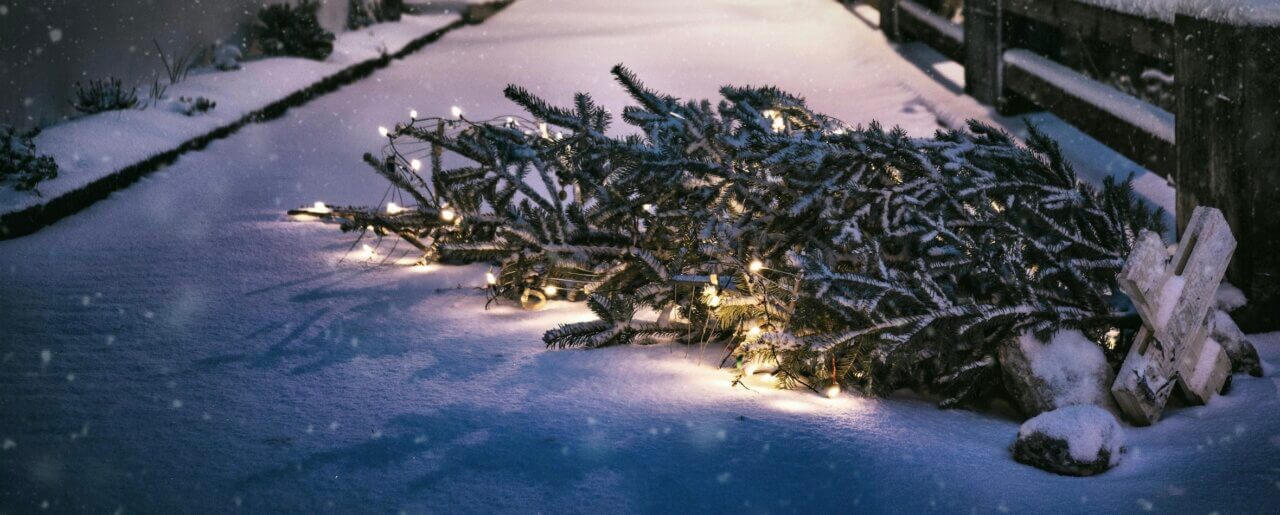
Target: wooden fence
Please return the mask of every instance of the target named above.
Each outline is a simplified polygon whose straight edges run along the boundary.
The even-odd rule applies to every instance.
[[[965,0],[963,24],[954,23],[913,0],[868,0],[880,13],[880,27],[890,41],[921,41],[965,66],[965,93],[1007,115],[1038,105],[1149,170],[1171,180],[1177,191],[1177,224],[1181,231],[1195,205],[1221,208],[1239,242],[1228,278],[1245,292],[1250,303],[1236,315],[1247,330],[1280,330],[1280,25],[1263,23],[1241,25],[1178,13],[1172,21],[1142,17],[1072,0]],[[1045,47],[1067,34],[1075,41],[1092,41],[1148,61],[1167,63],[1174,76],[1175,105],[1172,112],[1125,93],[1053,59],[1056,48]]]

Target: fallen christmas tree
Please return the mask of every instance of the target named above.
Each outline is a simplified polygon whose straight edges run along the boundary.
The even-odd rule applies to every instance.
[[[640,134],[608,136],[611,115],[582,93],[568,109],[554,106],[512,85],[505,94],[531,113],[533,120],[412,119],[385,131],[390,142],[382,156],[365,155],[366,161],[416,206],[297,210],[343,222],[343,229],[399,236],[422,251],[427,261],[492,263],[488,279],[492,298],[514,299],[531,308],[549,299],[585,300],[599,320],[550,329],[543,338],[549,348],[591,347],[659,341],[725,345],[745,373],[768,369],[783,386],[835,392],[844,387],[876,394],[907,387],[939,394],[945,407],[979,399],[1002,388],[997,347],[1029,331],[1044,340],[1059,330],[1077,329],[1097,344],[1116,327],[1133,327],[1137,316],[1115,280],[1140,230],[1160,230],[1161,214],[1138,203],[1128,182],[1105,181],[1099,189],[1080,182],[1053,142],[1033,130],[1024,148],[996,129],[974,122],[967,131],[941,131],[927,140],[876,125],[853,128],[806,108],[802,99],[770,87],[724,87],[721,102],[680,100],[651,91],[623,67],[612,72],[636,102],[621,114]],[[466,158],[468,166],[443,169],[445,151]],[[1126,343],[1113,341],[1104,349],[1114,361],[1125,354]]]

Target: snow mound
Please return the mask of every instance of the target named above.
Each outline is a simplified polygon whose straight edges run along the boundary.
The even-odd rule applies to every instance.
[[[1072,405],[1095,405],[1110,409],[1115,408],[1108,389],[1114,378],[1101,348],[1076,329],[1056,332],[1048,342],[1042,342],[1033,334],[1027,333],[1001,347],[999,354],[1006,385],[1024,413],[1032,415]]]
[[[1081,377],[1081,371],[1105,370],[1107,366],[1106,359],[1100,348],[1081,333],[1075,330],[1057,332],[1046,346],[1032,336],[1025,334],[1019,338],[1019,344],[1030,360],[1033,372],[1039,377],[1045,380],[1055,393],[1054,398],[1058,406],[1066,406],[1095,403],[1096,398],[1095,381],[1090,377]]]
[[[1240,289],[1229,283],[1223,281],[1220,285],[1215,294],[1215,305],[1216,309],[1227,312],[1231,312],[1247,305],[1247,298]]]
[[[1066,475],[1085,476],[1101,473],[1119,464],[1124,448],[1124,434],[1115,416],[1095,405],[1066,407],[1039,415],[1027,421],[1020,427],[1017,439],[1011,449],[1015,460],[1052,472]]]

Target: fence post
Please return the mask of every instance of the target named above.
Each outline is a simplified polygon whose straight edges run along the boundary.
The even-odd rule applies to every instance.
[[[965,88],[967,93],[983,104],[987,105],[998,106],[1003,92],[1003,40],[1002,17],[1003,0],[966,0],[963,26],[965,37]]]
[[[880,17],[880,29],[885,35],[888,40],[897,42],[902,40],[898,24],[899,0],[877,0],[877,4]]]
[[[1280,95],[1276,89],[1280,82],[1280,26],[1244,26],[1179,14],[1175,17],[1176,150],[1177,162],[1175,178],[1178,232],[1183,231],[1195,206],[1214,206],[1223,212],[1239,243],[1227,277],[1248,296],[1248,304],[1235,314],[1240,326],[1250,332],[1280,329]]]

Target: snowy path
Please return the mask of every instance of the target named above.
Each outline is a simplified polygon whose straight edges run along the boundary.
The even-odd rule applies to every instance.
[[[252,126],[39,233],[0,244],[0,511],[135,511],[462,512],[587,512],[688,511],[730,512],[993,511],[1159,511],[1254,511],[1280,501],[1280,376],[1238,377],[1232,393],[1207,407],[1178,410],[1154,429],[1129,429],[1130,455],[1120,468],[1094,480],[1059,477],[1014,463],[1007,455],[1017,422],[972,412],[942,411],[921,400],[827,399],[800,392],[729,388],[729,374],[706,365],[720,357],[672,347],[547,352],[539,338],[553,324],[588,318],[582,307],[559,303],[537,314],[504,307],[484,311],[479,267],[375,267],[339,260],[353,240],[330,226],[285,221],[282,210],[321,199],[333,203],[375,203],[386,188],[358,159],[381,144],[374,128],[402,118],[410,107],[434,115],[459,104],[473,118],[514,112],[500,88],[515,81],[562,103],[576,89],[587,89],[618,113],[623,98],[606,73],[611,64],[624,61],[654,88],[687,96],[709,97],[722,82],[776,83],[851,123],[880,119],[923,135],[935,128],[933,114],[892,76],[894,53],[867,27],[830,0],[666,2],[603,4],[586,0],[523,0],[484,24],[455,32],[413,57],[267,124]],[[1280,363],[1280,333],[1259,339],[1264,359]]]

